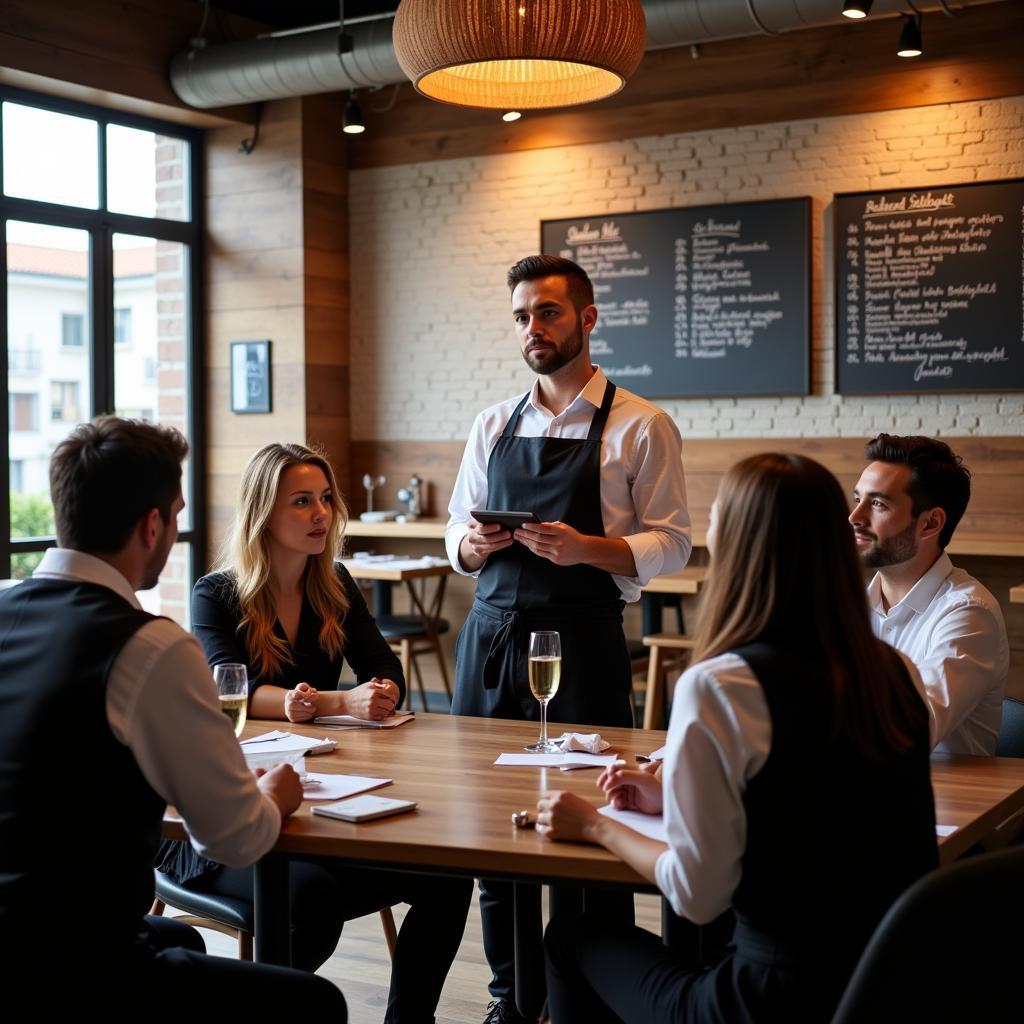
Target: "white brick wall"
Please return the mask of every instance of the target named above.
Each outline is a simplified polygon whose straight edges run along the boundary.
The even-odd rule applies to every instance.
[[[504,272],[517,258],[538,251],[540,220],[658,208],[805,195],[813,196],[813,395],[805,398],[659,400],[676,419],[684,437],[749,436],[860,436],[883,430],[941,435],[1024,434],[1024,396],[1015,394],[842,397],[833,394],[833,345],[831,197],[836,192],[923,187],[1024,176],[1024,96],[992,102],[974,102],[697,133],[685,133],[353,172],[350,179],[352,278],[352,357],[353,435],[356,440],[463,440],[478,410],[526,388],[531,380],[513,337]]]

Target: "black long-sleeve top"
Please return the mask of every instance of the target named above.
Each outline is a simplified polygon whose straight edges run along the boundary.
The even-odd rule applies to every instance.
[[[253,693],[260,685],[270,684],[292,689],[301,681],[321,690],[337,689],[343,661],[347,661],[360,684],[375,677],[390,679],[398,686],[404,701],[406,687],[400,661],[382,637],[357,585],[344,567],[336,564],[336,570],[349,600],[349,608],[343,623],[345,638],[343,651],[333,659],[319,645],[320,621],[308,599],[304,599],[294,644],[289,644],[281,624],[275,621],[275,634],[289,646],[293,661],[283,663],[280,671],[271,676],[254,673],[251,657],[243,635],[237,629],[242,616],[234,579],[227,573],[211,573],[196,582],[192,596],[192,631],[201,640],[210,667],[227,662],[237,662],[249,665],[249,693]]]

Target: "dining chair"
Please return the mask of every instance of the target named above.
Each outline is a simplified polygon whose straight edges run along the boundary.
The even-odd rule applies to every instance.
[[[1024,757],[1024,701],[1011,697],[1004,697],[1002,705],[1002,722],[995,752],[995,756],[1012,757]]]
[[[377,625],[381,634],[399,657],[408,688],[415,681],[425,711],[429,710],[425,685],[418,658],[422,653],[436,656],[443,684],[450,703],[452,694],[444,652],[439,638],[450,630],[450,624],[445,618],[437,617],[431,620],[433,636],[426,630],[422,616],[416,614],[382,614],[377,617]]]
[[[251,961],[253,956],[254,910],[253,902],[216,894],[197,892],[182,886],[165,873],[155,870],[155,897],[150,913],[160,917],[168,906],[184,912],[175,919],[194,927],[210,929],[237,938],[239,960]],[[386,907],[379,912],[389,957],[393,960],[397,931],[391,907]]]
[[[903,893],[880,922],[863,953],[833,1017],[831,1024],[906,1024],[911,1021],[926,1021],[930,1024],[964,1024],[968,1022],[1001,1022],[1021,1019],[1020,958],[1020,924],[1024,917],[1024,846],[971,857],[927,874]]]

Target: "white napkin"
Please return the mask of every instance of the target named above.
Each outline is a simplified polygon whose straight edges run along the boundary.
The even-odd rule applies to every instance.
[[[609,748],[611,744],[603,739],[599,733],[586,734],[567,732],[553,741],[560,744],[562,751],[566,753],[576,751],[597,754]]]

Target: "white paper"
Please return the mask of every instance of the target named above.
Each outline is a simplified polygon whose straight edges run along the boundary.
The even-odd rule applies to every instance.
[[[944,825],[936,824],[936,834],[940,837],[947,837],[957,831],[958,826],[954,825]]]
[[[259,737],[257,742],[248,742],[243,745],[243,753],[247,754],[260,753],[282,753],[294,751],[308,751],[319,746],[325,741],[321,738],[304,736],[284,733],[281,738],[269,740],[265,737]]]
[[[273,741],[283,739],[293,734],[278,730],[260,734],[260,735],[240,740],[240,745],[250,745],[256,743]]]
[[[351,715],[335,715],[317,716],[313,721],[318,725],[333,728],[395,728],[414,718],[414,713],[410,711],[397,711],[387,717],[379,720],[362,719]]]
[[[618,760],[617,755],[597,755],[575,752],[570,754],[552,753],[554,754],[503,753],[495,760],[494,765],[572,768],[593,767],[604,767],[614,764]]]
[[[372,556],[368,558],[357,558],[352,560],[356,565],[365,564],[374,565],[378,564],[387,569],[396,571],[422,569],[448,565],[448,559],[435,556],[425,556],[413,558],[399,558],[392,556]]]
[[[613,820],[621,823],[647,837],[664,843],[668,843],[663,817],[659,815],[651,815],[631,810],[619,810],[609,804],[598,808],[598,812]]]
[[[337,800],[393,783],[393,779],[379,778],[341,774],[307,773],[306,779],[319,781],[320,785],[303,787],[303,799],[308,800]]]
[[[665,757],[666,747],[662,746],[648,755],[650,761],[663,761]]]

